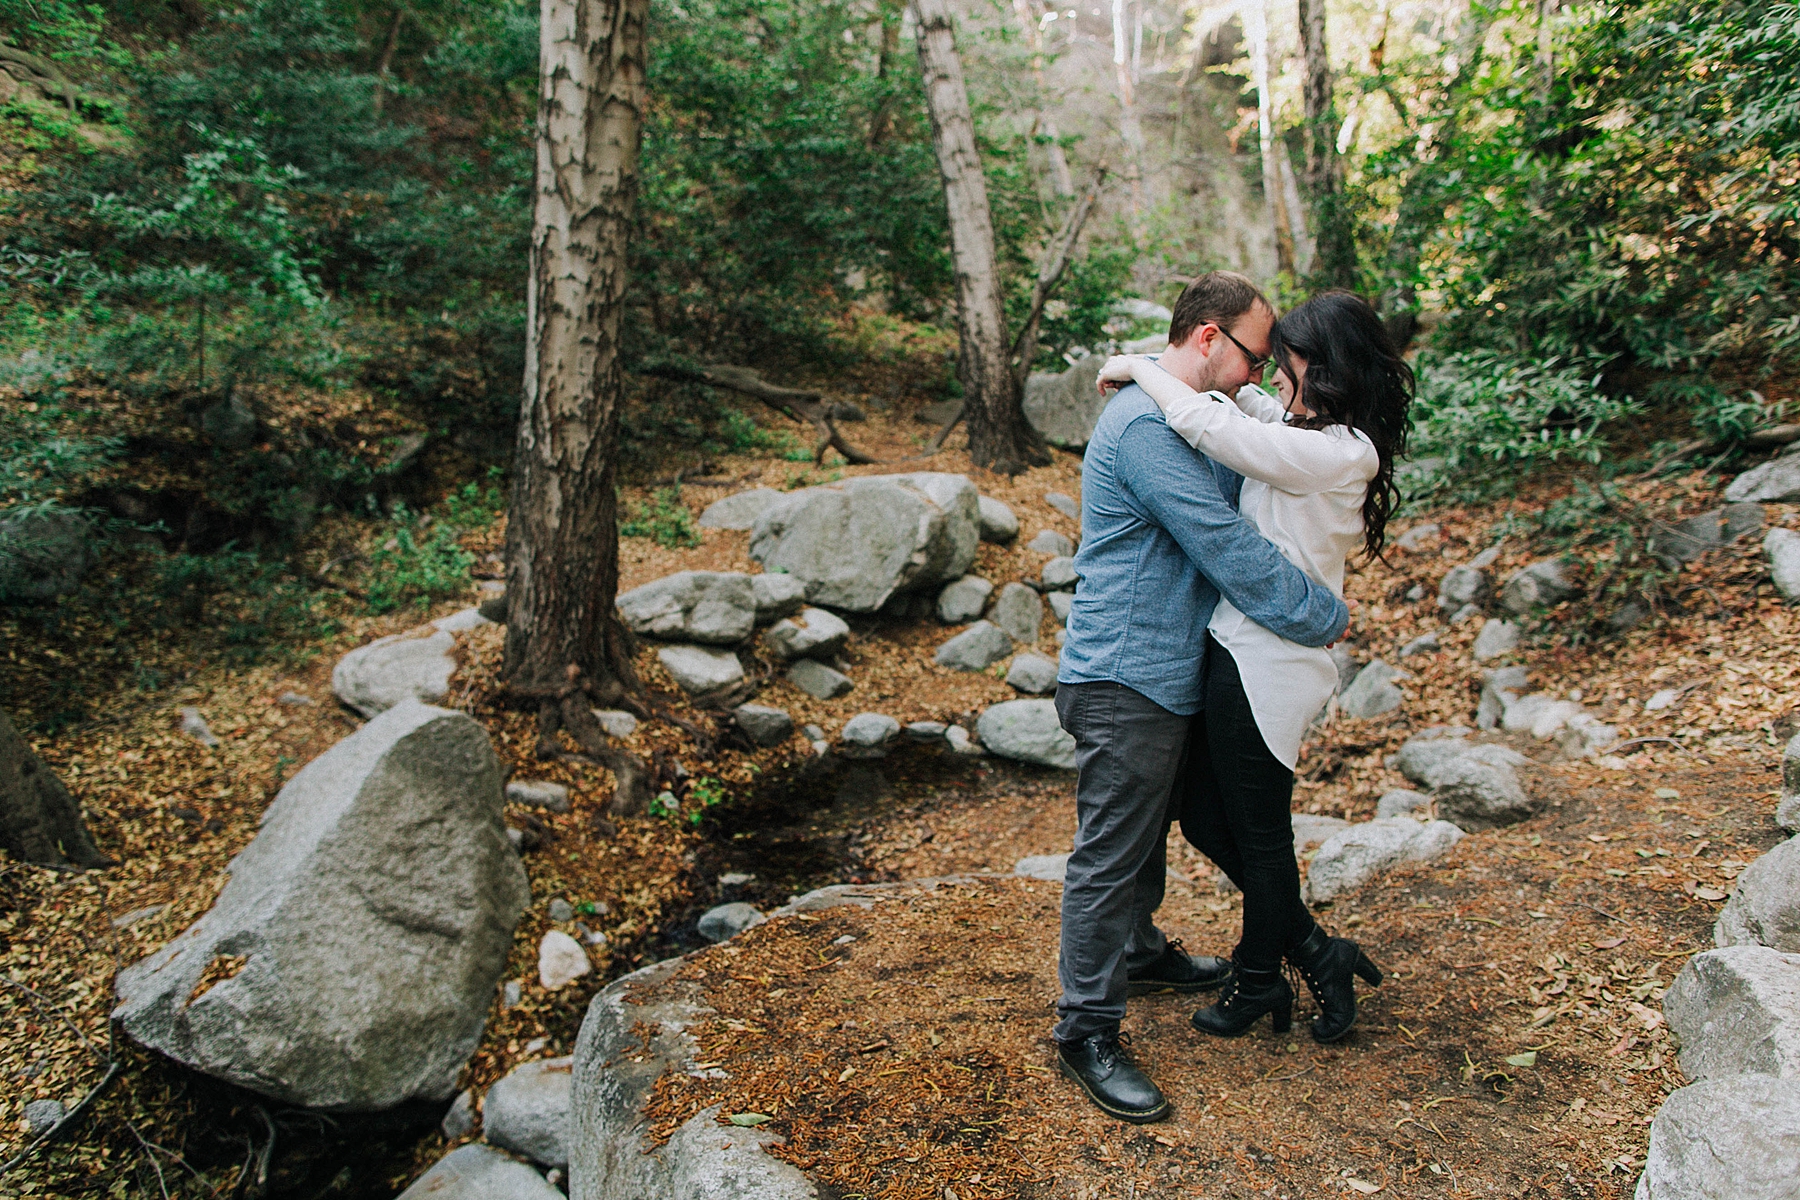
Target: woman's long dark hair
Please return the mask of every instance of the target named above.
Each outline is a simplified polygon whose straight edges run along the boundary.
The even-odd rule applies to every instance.
[[[1368,436],[1379,456],[1379,469],[1368,485],[1363,507],[1365,552],[1369,559],[1380,558],[1385,543],[1385,526],[1400,498],[1394,479],[1395,460],[1405,452],[1408,429],[1407,413],[1414,394],[1414,373],[1403,360],[1381,320],[1367,302],[1349,292],[1333,291],[1314,296],[1279,319],[1272,332],[1273,360],[1294,379],[1289,356],[1304,358],[1306,369],[1299,397],[1316,415],[1293,423],[1311,429],[1343,424]]]

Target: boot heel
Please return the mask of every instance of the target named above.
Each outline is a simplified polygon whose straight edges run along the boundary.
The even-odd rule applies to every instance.
[[[1367,955],[1359,950],[1354,966],[1354,973],[1371,986],[1379,987],[1384,979],[1382,973]]]
[[[1272,1032],[1277,1035],[1282,1035],[1290,1032],[1292,1020],[1292,1010],[1291,1005],[1270,1009]]]

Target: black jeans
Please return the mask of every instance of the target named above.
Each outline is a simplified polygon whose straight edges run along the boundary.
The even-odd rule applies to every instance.
[[[1314,928],[1314,920],[1301,898],[1290,813],[1293,775],[1268,749],[1257,726],[1235,662],[1229,652],[1209,636],[1203,679],[1204,708],[1189,744],[1180,819],[1183,835],[1225,873],[1243,892],[1243,931],[1234,957],[1245,970],[1277,970],[1285,953],[1300,944]]]

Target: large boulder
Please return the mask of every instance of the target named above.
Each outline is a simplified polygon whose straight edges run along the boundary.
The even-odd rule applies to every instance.
[[[1460,828],[1443,820],[1422,823],[1407,816],[1356,823],[1326,838],[1310,862],[1304,892],[1309,903],[1324,903],[1359,887],[1378,874],[1400,863],[1429,861],[1445,853],[1465,836]]]
[[[1523,616],[1537,609],[1551,607],[1578,594],[1579,589],[1569,577],[1563,561],[1557,558],[1548,558],[1530,564],[1512,575],[1500,591],[1499,605],[1510,613]]]
[[[752,531],[749,555],[770,571],[783,570],[805,583],[808,602],[854,612],[877,612],[894,594],[935,587],[963,575],[973,563],[980,532],[977,489],[966,477],[938,472],[862,477],[789,493],[760,516]]]
[[[1526,793],[1514,769],[1531,761],[1523,755],[1502,745],[1469,742],[1465,737],[1421,735],[1409,740],[1393,758],[1393,765],[1411,781],[1426,788],[1436,798],[1440,815],[1466,831],[1514,824],[1538,813],[1543,803]]]
[[[1769,561],[1771,580],[1778,593],[1789,603],[1800,603],[1800,534],[1783,527],[1769,530],[1763,542],[1763,548]]]
[[[547,1167],[566,1168],[569,1160],[569,1131],[572,1057],[565,1057],[524,1063],[493,1084],[485,1095],[482,1111],[483,1137],[488,1141]]]
[[[1765,946],[1790,954],[1800,954],[1800,839],[1789,839],[1757,858],[1737,879],[1734,892],[1721,911],[1713,931],[1717,946]]]
[[[70,511],[32,511],[0,516],[0,601],[46,603],[73,590],[92,565],[93,528],[85,515]]]
[[[805,601],[805,584],[785,573],[773,572],[750,576],[755,604],[755,621],[757,625],[764,625],[800,611]]]
[[[401,1194],[398,1200],[564,1200],[563,1194],[532,1168],[487,1145],[477,1142],[462,1146],[450,1152]]]
[[[989,752],[1012,760],[1067,769],[1075,767],[1075,739],[1061,728],[1053,700],[1014,700],[996,704],[985,710],[977,720],[976,733]]]
[[[784,493],[770,488],[755,488],[724,497],[708,506],[698,518],[698,525],[705,528],[716,528],[728,530],[750,530],[763,512],[783,498]]]
[[[1697,954],[1686,963],[1663,997],[1662,1007],[1671,1029],[1681,1037],[1680,1063],[1690,1078],[1701,1079],[1747,1073],[1769,1074],[1800,1081],[1800,957],[1759,946],[1735,946]]]
[[[1800,1175],[1800,1089],[1791,1081],[1756,1073],[1709,1080],[1676,1090],[1665,1101],[1652,1122],[1646,1159],[1634,1200],[1793,1200]]]
[[[664,640],[715,645],[736,645],[751,636],[757,616],[756,596],[750,575],[735,572],[681,571],[623,593],[617,599],[618,611],[632,632]]]
[[[15,860],[61,866],[70,863],[85,867],[109,866],[112,861],[98,850],[84,824],[79,803],[54,772],[41,761],[15,729],[5,712],[0,710],[0,844]]]
[[[1796,733],[1785,746],[1782,764],[1783,781],[1775,817],[1777,824],[1788,832],[1800,834],[1800,733]]]
[[[210,911],[157,953],[120,972],[115,1018],[134,1039],[187,1066],[290,1104],[334,1111],[382,1110],[413,1098],[446,1102],[482,1031],[530,886],[503,828],[502,770],[484,729],[467,715],[407,701],[385,712],[303,768],[269,806],[257,837],[231,862],[229,880]]]
[[[1723,498],[1728,502],[1789,503],[1800,500],[1800,454],[1785,454],[1742,473],[1726,488]]]
[[[677,1197],[710,1200],[819,1200],[819,1192],[799,1169],[765,1152],[778,1135],[755,1128],[721,1123],[718,1106],[706,1108],[676,1128],[660,1146],[655,1143],[646,1110],[658,1079],[666,1072],[685,1074],[698,1070],[698,1044],[688,1028],[707,1015],[698,983],[674,978],[683,960],[671,959],[623,977],[596,995],[587,1010],[573,1058],[570,1200],[640,1200],[644,1197]]]
[[[1098,388],[1099,371],[1106,360],[1105,355],[1089,354],[1061,373],[1035,372],[1029,375],[1022,400],[1023,411],[1028,422],[1047,443],[1074,451],[1084,450],[1112,395],[1102,395]]]
[[[369,718],[410,700],[432,705],[444,699],[458,664],[454,656],[455,638],[452,631],[429,626],[384,637],[344,654],[332,671],[332,689],[341,701]]]

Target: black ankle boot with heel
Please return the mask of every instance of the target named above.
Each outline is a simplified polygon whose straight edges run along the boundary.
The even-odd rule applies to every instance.
[[[1214,1036],[1235,1037],[1244,1034],[1265,1014],[1270,1015],[1273,1033],[1286,1033],[1290,1028],[1294,993],[1279,968],[1263,971],[1246,970],[1233,959],[1233,974],[1224,983],[1217,1004],[1194,1012],[1191,1022],[1197,1030]]]
[[[1360,977],[1371,986],[1380,986],[1383,974],[1353,940],[1328,936],[1321,927],[1316,926],[1306,939],[1287,954],[1287,960],[1299,970],[1321,1011],[1310,1027],[1315,1041],[1322,1044],[1340,1040],[1350,1032],[1356,1016],[1356,1002],[1353,976]]]

